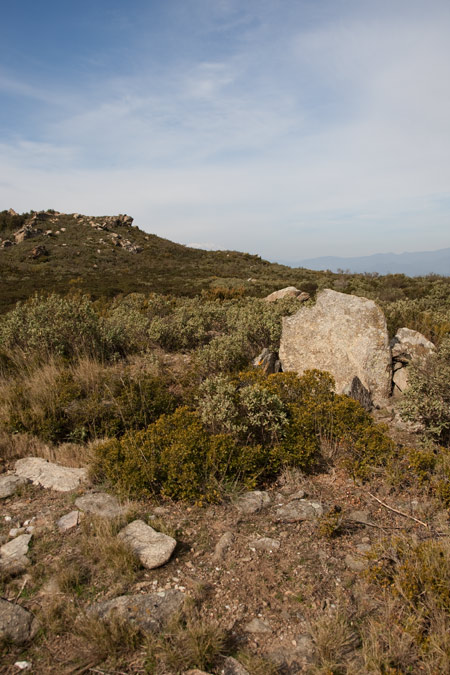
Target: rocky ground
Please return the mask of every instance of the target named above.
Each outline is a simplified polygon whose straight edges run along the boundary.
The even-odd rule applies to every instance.
[[[2,673],[15,673],[24,668],[36,673],[183,672],[196,663],[152,661],[147,643],[129,641],[120,648],[100,631],[103,620],[116,620],[153,635],[164,634],[164,629],[183,608],[195,613],[196,625],[211,626],[227,636],[213,672],[231,673],[314,672],[318,645],[314,622],[338,606],[350,607],[368,592],[364,572],[382,540],[396,531],[421,539],[433,532],[448,532],[447,515],[421,497],[381,484],[359,485],[339,470],[308,477],[296,472],[287,473],[269,490],[232,494],[227,504],[198,506],[167,502],[122,502],[89,483],[85,469],[62,468],[40,459],[26,458],[7,464],[0,478],[1,514],[0,528],[2,585],[0,611],[0,636],[3,641]]]

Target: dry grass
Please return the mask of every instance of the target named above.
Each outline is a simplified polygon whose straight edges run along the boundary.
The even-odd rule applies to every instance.
[[[179,616],[172,620],[160,635],[149,637],[146,646],[148,667],[153,669],[148,672],[178,674],[192,668],[203,670],[209,669],[218,661],[225,643],[226,636],[224,631],[216,621],[212,620],[207,621],[199,616],[195,609],[191,608],[184,616]]]
[[[319,616],[311,622],[310,631],[315,647],[315,663],[311,672],[317,674],[326,675],[330,673],[337,675],[347,673],[355,656],[355,651],[360,645],[360,637],[351,614],[345,608],[337,607]]]

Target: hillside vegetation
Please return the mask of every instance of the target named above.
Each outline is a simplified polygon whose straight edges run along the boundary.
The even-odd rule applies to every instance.
[[[42,219],[2,212],[0,234],[4,243],[27,224],[41,232],[0,249],[2,314],[0,318],[0,464],[11,476],[18,458],[40,456],[70,467],[88,467],[88,482],[65,494],[24,483],[2,501],[7,517],[0,522],[0,545],[29,532],[32,536],[27,560],[13,570],[0,555],[1,596],[33,613],[40,629],[20,644],[6,638],[0,646],[6,674],[16,672],[15,662],[28,660],[36,673],[66,672],[183,673],[195,667],[217,674],[370,674],[437,673],[450,671],[450,559],[448,510],[450,506],[450,306],[448,278],[334,274],[291,269],[236,252],[206,252],[187,248],[134,229],[127,218],[88,218],[49,213]],[[437,345],[435,353],[411,368],[410,387],[398,403],[369,412],[347,395],[335,394],[332,375],[319,371],[266,374],[253,362],[264,348],[278,351],[282,318],[300,309],[296,297],[266,303],[265,294],[288,284],[310,292],[312,304],[316,290],[325,287],[374,298],[384,309],[392,336],[402,325],[422,332]],[[173,590],[184,592],[190,602],[155,634],[120,619],[103,620],[91,614],[95,603],[119,597]],[[117,536],[124,526],[137,519],[178,540],[171,560],[149,571]],[[73,508],[79,496],[105,491],[123,506],[111,520],[84,511],[71,530],[62,533],[56,523]],[[243,671],[231,670],[230,657],[238,659]]]

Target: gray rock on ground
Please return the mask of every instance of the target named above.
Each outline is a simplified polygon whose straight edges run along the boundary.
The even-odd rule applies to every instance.
[[[221,673],[221,675],[251,675],[234,657],[229,657],[225,659]]]
[[[65,532],[74,528],[79,524],[80,512],[75,510],[61,517],[57,522],[57,527],[61,532]]]
[[[32,537],[32,534],[21,534],[15,538],[0,547],[0,569],[10,574],[20,574],[31,563],[27,556],[29,544]]]
[[[313,520],[323,515],[324,510],[321,504],[314,501],[303,499],[299,499],[290,502],[276,509],[275,514],[276,521],[287,522],[297,522],[309,520]]]
[[[127,512],[127,508],[120,505],[116,497],[107,493],[99,492],[93,492],[83,495],[75,500],[75,506],[83,512],[106,518],[114,518],[122,516]]]
[[[19,486],[26,481],[15,474],[9,473],[0,476],[0,499],[3,499],[12,496],[16,491]]]
[[[301,375],[306,369],[317,369],[330,372],[335,380],[336,393],[350,393],[355,376],[371,396],[374,404],[383,404],[390,395],[392,378],[391,363],[391,355],[385,317],[381,309],[371,300],[326,289],[318,294],[315,306],[302,306],[296,314],[283,318],[282,334],[279,353],[283,371],[294,371]]]
[[[120,596],[106,601],[97,603],[89,608],[88,613],[93,614],[99,618],[105,620],[119,619],[130,623],[147,632],[156,633],[175,615],[182,609],[185,598],[185,594],[178,590],[171,589],[159,592],[143,595]]]
[[[271,633],[272,629],[268,623],[259,618],[256,617],[249,622],[249,623],[244,626],[244,631],[248,633]]]
[[[233,541],[233,533],[227,530],[220,538],[215,547],[213,555],[213,560],[218,562],[222,560],[225,556]]]
[[[235,505],[238,510],[243,514],[248,515],[256,513],[271,503],[270,495],[264,491],[249,491],[240,496]]]
[[[278,540],[267,537],[262,537],[249,542],[249,547],[256,550],[260,551],[264,551],[271,552],[278,550],[280,547],[280,541]]]
[[[16,461],[15,468],[15,472],[18,477],[30,481],[35,485],[39,485],[45,488],[52,489],[62,492],[71,491],[77,489],[82,481],[86,480],[87,476],[87,469],[83,468],[72,468],[63,466],[49,462],[42,458],[36,457],[27,457]]]
[[[282,289],[273,292],[264,298],[266,302],[274,302],[277,300],[287,297],[293,297],[297,298],[300,302],[304,302],[310,298],[309,294],[300,290],[293,286],[289,286]]]
[[[177,543],[175,539],[165,534],[155,530],[144,522],[140,520],[136,520],[131,523],[121,530],[117,536],[121,540],[137,555],[143,566],[149,569],[153,569],[161,566],[169,560],[175,548]]]
[[[16,644],[22,644],[32,639],[37,631],[38,623],[34,616],[28,611],[21,606],[0,598],[0,641],[10,641]]]
[[[399,396],[408,386],[408,381],[409,375],[408,371],[411,364],[426,360],[435,350],[435,345],[419,332],[406,328],[400,328],[390,343],[393,361],[393,396]]]

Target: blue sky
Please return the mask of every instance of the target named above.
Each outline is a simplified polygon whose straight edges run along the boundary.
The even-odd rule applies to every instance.
[[[450,247],[450,2],[444,0],[193,0],[18,0],[2,4],[2,39],[0,43],[0,207],[21,211],[47,208],[96,215],[128,212],[142,228],[181,243],[242,250],[280,261],[327,255],[365,255],[377,252],[427,250]]]

